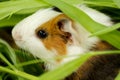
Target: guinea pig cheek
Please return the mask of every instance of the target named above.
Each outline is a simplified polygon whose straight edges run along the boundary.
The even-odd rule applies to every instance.
[[[66,49],[66,45],[62,38],[58,36],[52,36],[50,39],[50,37],[41,41],[43,41],[43,43],[48,50],[55,52],[57,52],[56,60],[59,62],[63,59],[60,57],[66,55],[67,51]]]
[[[57,29],[57,30],[54,28],[55,29],[51,28],[53,29],[49,28],[43,29],[46,27],[42,28],[44,27],[41,27],[37,29],[36,32],[36,33],[42,30],[47,33],[47,36],[46,37],[42,37],[42,38],[38,36],[37,36],[40,41],[42,41],[43,44],[46,49],[52,52],[54,52],[52,53],[57,55],[54,57],[58,63],[59,62],[62,60],[61,56],[66,55],[67,51],[66,48],[67,50],[66,46],[66,42],[63,38],[63,37],[65,34],[64,35],[63,35],[61,31]],[[69,34],[67,33],[66,33],[67,36]],[[46,23],[45,25],[47,26]]]

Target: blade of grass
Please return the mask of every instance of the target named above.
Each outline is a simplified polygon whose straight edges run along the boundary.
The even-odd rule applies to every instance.
[[[41,60],[37,60],[39,59],[35,60],[37,59],[33,60],[32,60],[25,62],[17,64],[16,63],[17,67],[18,67],[29,66],[27,65],[35,64],[40,62],[44,62]],[[103,52],[94,52],[94,54],[102,54],[100,53],[104,54],[107,53],[105,54],[110,53],[120,53],[120,51],[105,51]],[[81,56],[79,55],[73,55],[69,56],[64,56],[56,57],[56,59],[66,58],[76,56]]]
[[[120,53],[119,49],[118,51],[108,51],[94,52],[86,53],[83,55],[79,55],[80,57],[72,61],[65,64],[66,65],[61,66],[58,68],[52,71],[50,71],[40,76],[39,75],[39,80],[59,80],[63,79],[77,69],[90,57],[94,55],[100,54],[98,55],[105,54]]]
[[[7,63],[10,68],[14,70],[18,70],[5,58],[2,54],[1,52],[0,54],[0,58],[6,63]]]
[[[22,15],[27,14],[31,14],[37,11],[41,8],[43,7],[36,7],[34,8],[23,9],[15,13],[16,14],[21,14],[19,15],[24,14]]]
[[[114,2],[111,0],[84,0],[87,1],[91,1],[102,2]]]
[[[73,4],[74,5],[83,3],[84,0],[62,0],[70,4]]]
[[[2,79],[2,75],[0,75],[0,80]]]
[[[0,2],[0,20],[3,19],[8,16],[21,10],[22,10],[26,11],[24,10],[28,11],[27,9],[36,8],[46,7],[51,6],[47,4],[42,1],[37,2],[39,1],[37,0],[16,0],[14,1],[10,1]],[[24,11],[23,13],[25,13]],[[31,4],[33,5],[30,5]],[[30,12],[31,11],[29,11],[29,12]]]
[[[0,71],[6,72],[14,75],[20,76],[29,80],[37,80],[39,79],[35,76],[28,74],[24,72],[18,71],[17,70],[15,71],[9,69],[4,67],[0,66]]]
[[[52,71],[46,73],[39,77],[39,80],[61,80],[62,79],[73,72],[74,71],[83,63],[85,63],[83,62],[91,56],[92,55],[85,55],[87,56],[83,56],[79,59],[73,60],[72,62],[65,64],[65,65],[58,68]]]
[[[0,21],[0,28],[6,27],[10,26],[8,27],[11,27],[15,25],[20,21],[29,15],[13,15],[9,18],[5,18],[1,20]]]
[[[96,1],[84,1],[85,4],[88,4],[100,6],[104,6],[109,7],[118,8],[115,3],[111,2],[107,1],[109,2],[103,1],[100,2]]]
[[[120,80],[120,72],[115,79],[116,80]]]
[[[0,46],[1,44],[0,50],[2,53],[3,51],[5,55],[6,54],[15,66],[12,65],[2,54],[1,52],[0,55],[1,59],[7,63],[9,67],[10,68],[14,70],[14,71],[19,70],[23,70],[23,68],[21,66],[20,68],[15,65],[16,64],[20,63],[19,62],[19,60],[18,60],[14,51],[9,45],[9,44],[4,41],[5,40],[0,39]],[[24,80],[20,77],[15,77],[19,80]]]
[[[18,67],[28,66],[29,65],[39,63],[44,61],[38,60],[32,60],[30,61],[29,61],[17,64],[15,65]]]
[[[82,25],[83,25],[84,28],[87,28],[85,29],[92,33],[97,32],[97,31],[105,29],[106,26],[105,26],[94,21],[87,15],[85,13],[74,6],[71,5],[63,1],[59,0],[42,0],[45,1],[59,8],[60,9],[67,15],[74,20],[78,22]],[[120,49],[120,44],[119,46],[120,42],[120,35],[119,37],[120,33],[120,32],[115,30],[115,31],[112,32],[108,34],[105,34],[101,36],[99,36],[101,39],[106,41],[119,49]],[[87,25],[86,23],[87,20]]]
[[[29,73],[34,75],[39,75],[42,74],[44,72],[43,65],[44,63],[43,63],[43,60],[42,61],[41,60],[38,60],[39,63],[38,64],[36,59],[36,57],[32,56],[30,53],[21,50],[15,50],[16,53],[18,58],[23,61],[22,62],[15,65],[16,66],[19,68],[23,67],[25,72]],[[34,62],[32,62],[33,60]],[[35,63],[37,63],[36,65]],[[34,60],[35,60],[35,61]],[[30,61],[30,62],[29,61]],[[36,61],[36,62],[35,61]],[[32,64],[33,63],[33,64]],[[30,65],[31,64],[31,65]]]
[[[120,9],[120,0],[113,0],[113,1]]]
[[[1,39],[0,40],[0,45],[3,45],[5,50],[10,57],[11,61],[12,59],[13,64],[17,64],[18,62],[14,51],[10,46],[8,43]]]
[[[104,29],[96,32],[91,35],[90,36],[90,37],[95,36],[97,36],[102,35],[107,33],[112,32],[112,31],[117,29],[120,28],[120,23],[118,23],[110,27],[107,27]]]

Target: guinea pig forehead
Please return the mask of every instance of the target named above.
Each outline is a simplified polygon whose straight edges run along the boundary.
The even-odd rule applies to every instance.
[[[65,14],[61,14],[57,16],[52,19],[50,19],[50,20],[46,22],[41,25],[35,30],[36,32],[40,30],[51,30],[56,29],[57,25],[58,22],[65,19],[69,19]]]
[[[18,28],[21,32],[21,34],[23,34],[29,31],[29,32],[33,34],[35,29],[37,29],[39,26],[48,21],[61,14],[63,14],[58,12],[57,12],[52,9],[53,8],[50,8],[46,9],[41,9],[35,13],[30,16],[29,16],[18,23],[14,28],[14,32],[18,31]]]

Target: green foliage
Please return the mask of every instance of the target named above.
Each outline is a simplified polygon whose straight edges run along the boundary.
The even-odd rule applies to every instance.
[[[1,20],[0,21],[0,28],[9,27],[7,26],[12,27],[21,20],[28,16],[29,15],[19,15],[15,14],[17,15],[13,15],[10,17],[9,18],[7,17]]]
[[[120,9],[120,0],[113,0],[113,1]]]
[[[63,1],[63,2],[59,0],[60,1],[56,0],[43,0],[46,1],[52,4],[53,5],[57,6],[59,8],[66,14],[74,20],[78,21],[78,22],[86,28],[89,32],[93,33],[97,31],[102,30],[106,28],[107,27],[94,21],[87,15],[83,12],[75,7],[70,5],[71,4],[68,4]],[[111,34],[110,32],[108,36],[108,34],[104,34],[101,36],[102,35],[98,36],[103,40],[107,41],[108,42],[114,46],[120,49],[120,44],[119,46],[120,40],[120,36],[119,38],[120,33],[120,32],[119,32],[116,30],[112,31]],[[86,23],[87,20],[87,25]],[[76,15],[73,15],[74,14]],[[78,18],[79,17],[81,18]]]
[[[97,54],[99,55],[102,54],[109,54],[116,53],[120,53],[120,51],[105,51],[101,52],[94,52],[86,53],[83,55],[73,55],[76,56],[81,56],[77,58],[79,59],[72,60],[74,61],[69,62],[62,66],[61,66],[55,70],[53,71],[48,72],[44,74],[39,77],[39,80],[60,80],[67,76],[68,75],[70,75],[70,73],[76,70],[76,68],[77,70],[79,66],[80,66],[90,57]]]
[[[26,14],[36,11],[36,7],[37,9],[41,7],[46,7],[50,5],[43,3],[45,2],[40,1],[39,3],[37,0],[16,0],[18,1],[14,0],[16,1],[11,1],[1,2],[0,5],[0,20],[15,13],[20,14]],[[30,5],[31,4],[33,5]]]
[[[59,8],[67,15],[74,20],[77,21],[86,28],[89,32],[94,33],[90,36],[97,36],[104,40],[108,42],[117,48],[120,49],[120,36],[119,38],[120,33],[115,29],[118,29],[120,25],[120,23],[114,25],[110,28],[106,28],[106,26],[100,24],[94,21],[83,12],[82,11],[77,9],[74,5],[79,4],[85,3],[90,5],[95,6],[109,7],[119,9],[120,7],[120,1],[118,0],[9,0],[7,1],[3,0],[3,2],[0,2],[0,29],[7,29],[4,27],[9,27],[11,28],[21,20],[26,17],[38,10],[42,8],[46,8],[48,7],[55,6]],[[107,54],[120,53],[120,51],[110,51],[94,52],[90,52],[84,55],[73,55],[76,56],[80,56],[79,58],[74,60],[70,62],[65,64],[66,65],[61,66],[55,70],[44,73],[42,66],[43,65],[43,61],[36,59],[31,55],[30,56],[27,52],[19,51],[21,50],[16,50],[10,47],[10,45],[6,42],[4,40],[0,39],[0,80],[4,79],[5,80],[9,79],[16,80],[28,80],[26,79],[35,80],[58,80],[62,79],[73,72],[75,70],[81,65],[91,56],[98,54]],[[120,75],[117,75],[119,76],[115,79],[118,80],[120,79]],[[86,23],[87,20],[87,25]],[[71,56],[66,56],[69,57]]]
[[[92,36],[97,36],[102,35],[107,33],[112,32],[112,31],[120,28],[120,23],[119,23],[115,24],[115,25],[108,28],[106,28],[102,30],[96,32],[91,35]]]

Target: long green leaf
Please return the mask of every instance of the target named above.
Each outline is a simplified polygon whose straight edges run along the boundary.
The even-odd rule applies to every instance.
[[[116,76],[115,80],[120,80],[120,72],[117,77]]]
[[[4,67],[0,66],[0,71],[6,72],[12,74],[19,76],[20,76],[27,79],[28,80],[37,80],[39,79],[35,76],[28,74],[24,72],[19,71],[15,70],[17,71],[14,71]]]
[[[84,0],[62,0],[70,4],[73,4],[74,5],[83,3]]]
[[[0,39],[0,45],[1,45],[1,47],[4,47],[2,49],[0,49],[2,51],[2,50],[5,50],[5,52],[7,52],[7,55],[10,57],[11,60],[12,60],[13,64],[17,64],[18,63],[18,61],[15,53],[14,50],[10,47],[10,45],[6,42],[4,40]],[[3,49],[4,48],[4,49]]]
[[[37,0],[16,0],[14,1],[9,1],[1,2],[0,5],[0,20],[8,16],[12,15],[12,14],[22,10],[23,10],[25,11],[25,9],[28,14],[28,10],[35,8],[47,7],[50,6],[42,1],[37,2],[39,1]],[[30,10],[29,13],[31,13]],[[25,13],[24,11],[23,13]]]
[[[13,15],[9,18],[5,18],[1,20],[0,21],[0,28],[6,27],[10,26],[8,27],[13,27],[15,25],[20,21],[29,15]]]
[[[60,68],[53,70],[55,71],[51,71],[47,73],[42,75],[42,76],[39,77],[39,80],[60,80],[64,78],[70,74],[74,71],[81,65],[85,62],[84,61],[88,59],[91,55],[84,55],[86,56],[82,56],[81,58],[74,60],[73,61],[68,63],[63,66],[59,67]]]
[[[120,23],[118,23],[110,27],[106,27],[106,28],[100,31],[98,31],[92,34],[91,36],[97,36],[111,32],[114,30],[118,29],[119,27],[120,29]]]
[[[6,63],[7,63],[10,68],[14,70],[18,70],[5,58],[2,54],[1,52],[0,54],[0,58]]]
[[[96,52],[85,53],[84,55],[79,55],[80,57],[72,61],[65,64],[66,65],[61,66],[58,68],[52,71],[50,71],[40,76],[39,75],[39,80],[59,80],[63,79],[67,76],[71,74],[71,73],[77,69],[89,58],[94,55],[100,54],[98,55],[103,54],[109,54],[116,53],[120,53],[119,49],[118,51],[110,51]]]
[[[113,0],[113,3],[114,1],[116,5],[120,8],[120,0]]]
[[[114,2],[111,0],[84,0],[86,1],[90,1],[101,2]]]
[[[96,2],[88,1],[84,1],[85,4],[90,4],[100,6],[104,6],[108,7],[119,8],[114,4],[116,3],[110,2]]]
[[[13,49],[10,47],[10,45],[6,42],[4,40],[0,39],[0,52],[3,52],[7,56],[7,58],[5,56],[4,57],[2,53],[0,53],[0,57],[3,61],[8,64],[9,68],[13,69],[15,72],[16,70],[23,70],[22,67],[19,68],[19,67],[11,65],[14,64],[15,65],[19,63],[19,60],[17,58],[16,55]],[[18,76],[16,77],[18,80],[23,80],[21,77]],[[7,58],[9,58],[8,60]],[[11,60],[11,62],[9,60]],[[11,62],[13,62],[11,63]],[[14,77],[15,77],[15,76]]]

